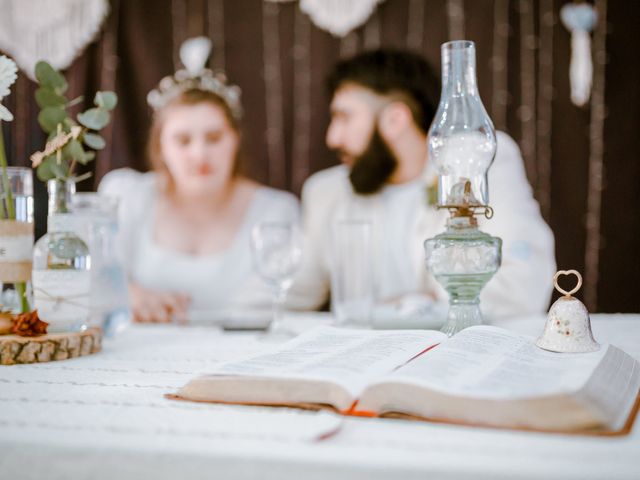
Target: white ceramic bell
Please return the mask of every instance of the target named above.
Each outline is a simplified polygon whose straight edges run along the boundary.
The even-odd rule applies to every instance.
[[[584,304],[571,295],[579,290],[582,284],[582,276],[575,270],[561,270],[554,275],[554,285],[557,290],[564,295],[553,304],[549,311],[544,331],[536,342],[537,347],[554,352],[571,353],[580,353],[596,351],[601,347],[593,338],[590,321],[589,313]],[[563,275],[571,275],[575,275],[578,279],[577,285],[572,290],[567,292],[558,285],[558,278]]]

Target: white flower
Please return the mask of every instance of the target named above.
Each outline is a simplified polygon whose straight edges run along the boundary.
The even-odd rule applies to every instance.
[[[7,96],[10,92],[10,86],[17,80],[17,67],[14,61],[4,55],[0,55],[0,101],[1,103],[3,97]],[[13,116],[9,110],[0,103],[0,116],[0,120],[9,121],[13,120]]]

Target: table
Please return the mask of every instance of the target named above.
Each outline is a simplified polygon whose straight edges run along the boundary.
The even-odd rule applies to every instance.
[[[125,479],[227,478],[384,479],[465,478],[484,479],[556,478],[561,479],[640,479],[640,429],[638,422],[629,436],[606,438],[506,431],[386,419],[348,418],[299,410],[201,404],[173,401],[164,398],[199,372],[204,372],[217,362],[241,357],[268,347],[276,340],[264,338],[259,333],[227,333],[206,327],[136,326],[114,339],[106,339],[102,354],[67,361],[0,368],[0,479]],[[599,341],[615,344],[640,359],[640,315],[592,315],[594,334]],[[544,317],[516,319],[499,325],[536,336],[542,329]],[[319,315],[286,320],[301,330],[328,321]],[[321,435],[332,432],[326,439],[318,440]]]

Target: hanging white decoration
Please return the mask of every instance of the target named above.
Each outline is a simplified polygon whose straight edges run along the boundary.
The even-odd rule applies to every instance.
[[[591,31],[595,28],[598,17],[597,12],[591,4],[585,3],[567,3],[560,9],[560,17],[564,25],[571,33],[571,56],[569,73],[571,89],[571,101],[578,106],[584,106],[588,101],[590,96],[593,76],[593,69],[591,49]]]
[[[109,0],[0,0],[0,49],[13,57],[18,65],[30,78],[35,79],[34,68],[37,61],[45,60],[57,69],[65,69],[79,56],[98,33],[109,12]]]
[[[385,0],[300,0],[300,9],[309,16],[316,26],[329,32],[337,37],[344,37],[353,30],[366,22],[373,12],[378,4]]]
[[[200,74],[205,67],[212,48],[212,43],[210,39],[206,37],[201,36],[197,37],[191,38],[183,42],[180,48],[180,58],[182,63],[191,76],[196,76]]]

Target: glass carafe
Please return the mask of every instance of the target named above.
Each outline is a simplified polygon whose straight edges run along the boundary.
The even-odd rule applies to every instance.
[[[49,323],[49,332],[56,332],[86,330],[89,321],[90,291],[90,278],[91,259],[88,246],[74,231],[74,219],[70,209],[71,196],[75,191],[75,182],[55,179],[47,182],[49,196],[48,207],[48,232],[36,242],[34,249],[32,278],[34,293],[34,303],[41,319]]]

